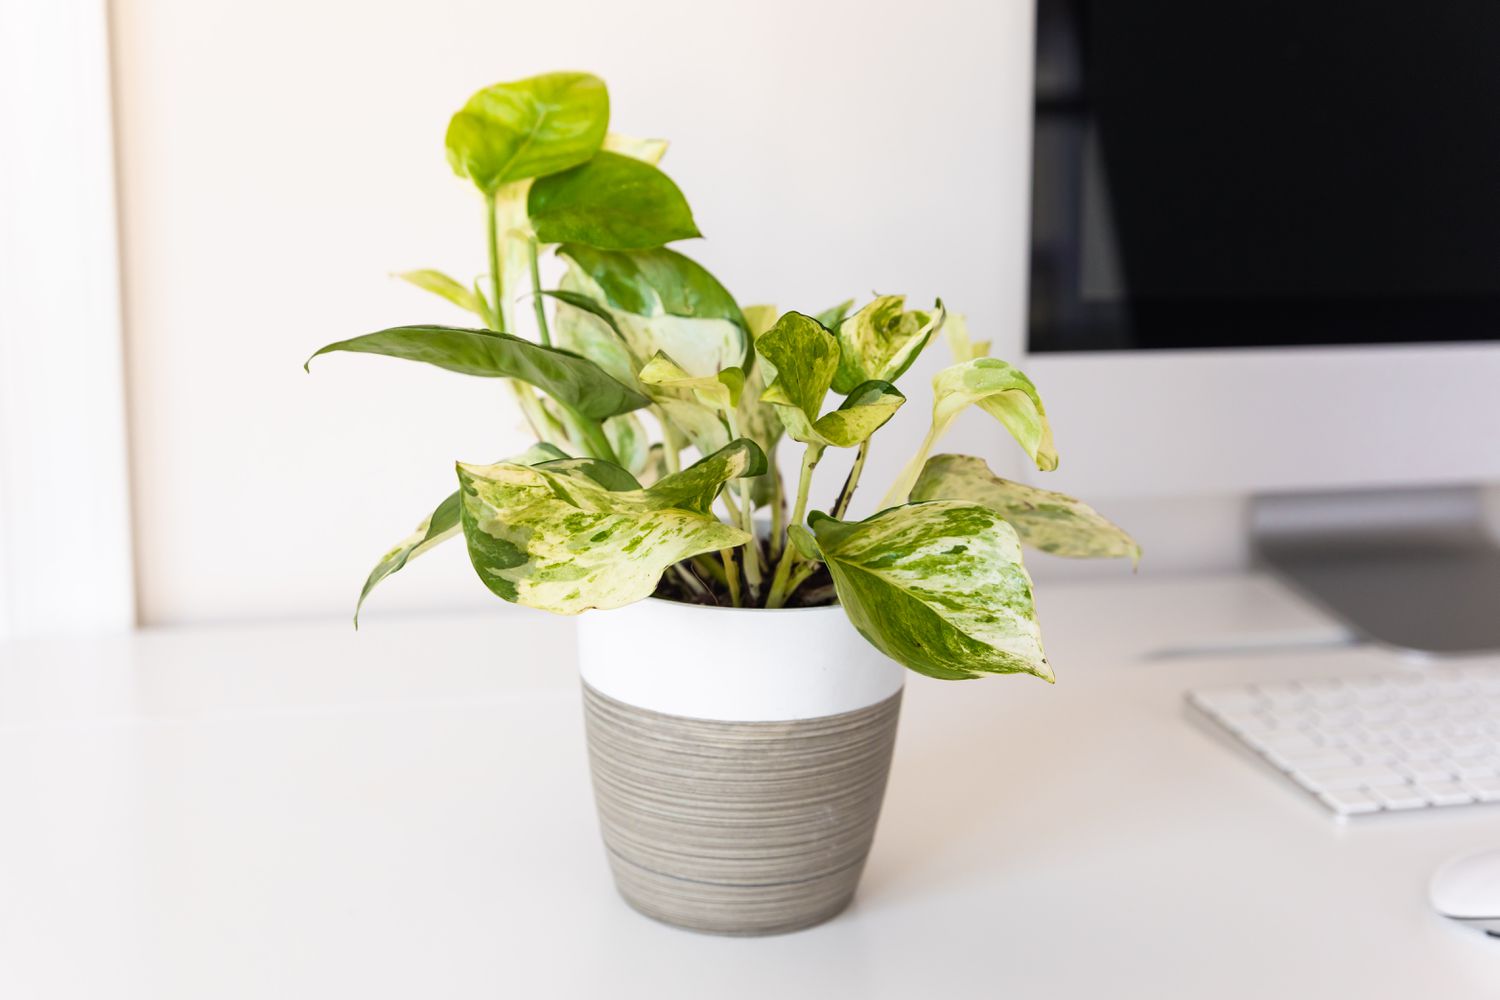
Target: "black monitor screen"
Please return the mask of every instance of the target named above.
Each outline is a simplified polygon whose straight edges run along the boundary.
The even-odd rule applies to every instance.
[[[1500,1],[1479,0],[1038,0],[1029,327],[1031,350],[1050,351],[1456,341],[1500,338]]]

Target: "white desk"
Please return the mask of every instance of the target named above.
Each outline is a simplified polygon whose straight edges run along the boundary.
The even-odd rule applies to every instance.
[[[1424,902],[1429,873],[1451,853],[1500,844],[1500,806],[1339,827],[1316,807],[1185,721],[1180,692],[1205,682],[1411,668],[1375,651],[1345,649],[1270,655],[1150,658],[1146,651],[1233,636],[1330,635],[1334,631],[1265,580],[1201,580],[1050,586],[1041,596],[1057,687],[1019,676],[952,684],[912,677],[883,822],[853,909],[822,928],[773,939],[718,939],[672,930],[634,914],[613,894],[592,817],[569,622],[503,607],[484,617],[394,621],[374,611],[359,635],[344,623],[150,632],[120,639],[0,645],[0,998],[36,998],[519,998],[1314,997],[1493,997],[1500,993],[1500,943],[1443,923]]]

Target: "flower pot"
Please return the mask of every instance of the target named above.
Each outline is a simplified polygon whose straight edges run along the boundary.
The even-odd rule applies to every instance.
[[[854,894],[872,841],[889,771],[905,670],[868,645],[837,607],[781,610],[714,608],[651,599],[622,609],[585,615],[579,621],[580,659],[590,762],[603,839],[617,886],[627,903],[656,920],[703,932],[744,935],[783,933],[821,923],[843,910]]]

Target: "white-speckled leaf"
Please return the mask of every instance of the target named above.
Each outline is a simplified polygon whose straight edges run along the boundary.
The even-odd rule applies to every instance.
[[[603,423],[604,433],[621,465],[637,476],[645,470],[648,462],[650,442],[648,433],[644,425],[633,412],[610,418]]]
[[[1033,383],[1018,369],[998,359],[978,357],[945,368],[933,378],[934,400],[931,427],[922,444],[897,477],[881,502],[885,508],[907,501],[931,450],[966,406],[976,405],[998,419],[1042,471],[1057,468],[1058,456],[1042,402]]]
[[[490,590],[508,601],[561,614],[576,614],[590,609],[620,607],[651,595],[667,567],[691,556],[744,544],[750,536],[704,512],[726,480],[764,466],[764,455],[748,440],[739,443],[643,490],[610,491],[591,478],[568,471],[503,464],[484,467],[459,464],[461,520],[473,566]]]
[[[357,628],[362,605],[375,587],[387,577],[403,568],[410,561],[460,532],[459,495],[456,491],[438,505],[430,516],[423,520],[412,533],[386,553],[368,575],[358,599],[353,622]],[[550,444],[538,444],[508,461],[520,465],[528,465],[568,458],[566,454]]]
[[[839,599],[853,625],[880,651],[915,671],[941,679],[965,679],[1000,673],[1029,673],[1051,682],[1053,675],[1043,652],[1029,576],[1022,562],[1020,542],[1014,529],[997,513],[979,505],[951,500],[893,507],[861,522],[843,522],[817,512],[808,520],[822,557],[833,578]]]
[[[837,324],[840,359],[832,389],[845,395],[862,383],[874,380],[891,382],[906,371],[944,320],[944,309],[940,300],[931,311],[904,310],[905,295],[880,296]]]
[[[1015,528],[1023,544],[1053,555],[1071,558],[1129,558],[1138,563],[1141,549],[1132,537],[1087,504],[1067,495],[996,477],[981,458],[946,453],[929,459],[910,495],[913,502],[944,499],[976,502],[998,513]]]
[[[975,405],[989,413],[1001,422],[1041,470],[1045,471],[1057,468],[1058,458],[1043,404],[1034,385],[1026,375],[1010,364],[995,358],[980,357],[942,369],[934,379],[934,400],[933,425],[939,435],[965,407]]]

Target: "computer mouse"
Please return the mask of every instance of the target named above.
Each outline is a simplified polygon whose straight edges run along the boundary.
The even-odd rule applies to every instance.
[[[1500,937],[1500,850],[1491,850],[1457,858],[1443,864],[1433,876],[1430,887],[1430,900],[1437,913],[1495,937]]]

